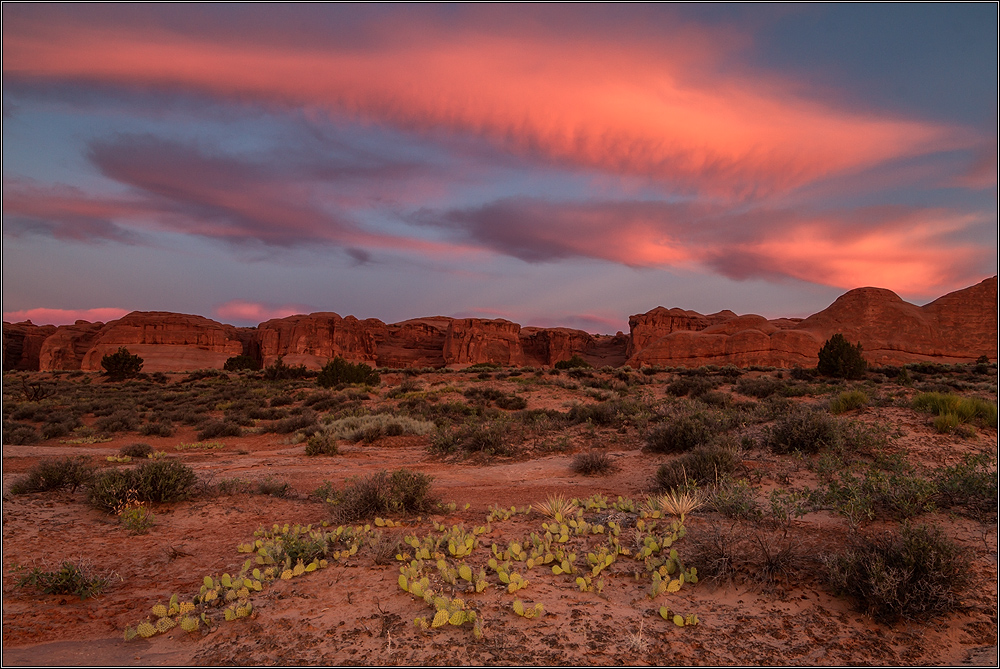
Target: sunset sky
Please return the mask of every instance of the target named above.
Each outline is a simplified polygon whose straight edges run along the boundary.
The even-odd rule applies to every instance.
[[[526,325],[574,327],[597,333],[628,332],[628,315],[663,307],[807,317],[850,288],[878,285],[918,305],[997,273],[997,6],[986,3],[957,5],[408,6],[60,5],[3,4],[3,320],[55,324],[113,319],[133,310],[175,310],[242,326],[289,314],[328,311],[393,322],[423,316],[506,318]]]

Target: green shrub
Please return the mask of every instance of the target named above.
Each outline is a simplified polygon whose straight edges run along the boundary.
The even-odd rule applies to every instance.
[[[321,387],[329,388],[342,384],[362,384],[376,387],[380,382],[380,374],[365,363],[352,364],[338,356],[324,366],[317,377],[317,382]]]
[[[647,437],[646,444],[648,449],[655,453],[677,453],[687,451],[707,443],[712,439],[712,434],[704,418],[698,414],[693,415],[683,415],[654,429]]]
[[[620,427],[628,420],[643,413],[646,408],[639,403],[632,400],[615,399],[587,405],[574,405],[568,413],[568,419],[572,424],[588,422],[598,426],[607,427]]]
[[[931,482],[907,471],[885,472],[873,467],[865,471],[862,479],[849,472],[841,472],[839,477],[832,480],[824,500],[853,523],[885,514],[896,519],[907,519],[933,509],[932,500],[936,492],[936,486]]]
[[[867,363],[863,357],[863,350],[860,342],[852,346],[842,334],[837,333],[824,343],[818,354],[819,359],[817,369],[820,374],[826,376],[849,379],[858,379],[863,377],[867,367]]]
[[[76,456],[40,462],[33,467],[25,476],[14,481],[9,489],[12,494],[19,494],[49,491],[69,487],[74,493],[77,487],[87,484],[93,476],[94,468],[86,456]]]
[[[194,486],[197,482],[197,477],[192,469],[178,460],[170,459],[146,461],[133,470],[137,500],[159,503],[179,501],[187,498],[191,493]]]
[[[19,423],[9,423],[5,421],[3,425],[3,444],[18,445],[24,445],[34,443],[40,441],[40,437],[36,429],[30,425]]]
[[[745,520],[758,520],[764,516],[756,499],[756,489],[745,479],[734,480],[728,480],[717,486],[709,494],[706,500],[707,506],[727,517]]]
[[[347,486],[336,495],[334,511],[336,522],[352,522],[371,518],[377,515],[392,513],[419,512],[429,509],[433,502],[429,494],[432,477],[404,469],[400,469],[390,474],[384,470],[366,477],[349,479]]]
[[[224,363],[223,369],[227,371],[242,371],[240,370],[257,371],[262,368],[261,362],[250,356],[243,354],[231,357]]]
[[[559,370],[563,370],[577,368],[592,368],[592,365],[577,354],[574,354],[570,359],[561,361],[555,363],[554,368]]]
[[[120,432],[136,431],[139,427],[140,423],[140,417],[132,410],[123,409],[97,419],[94,425],[97,430],[103,433],[109,434]]]
[[[134,458],[144,458],[154,452],[154,450],[149,444],[143,443],[134,443],[130,444],[124,445],[119,449],[119,455]]]
[[[705,377],[679,376],[670,383],[665,389],[667,394],[674,396],[680,397],[689,395],[693,397],[701,397],[718,387],[719,383],[718,379]]]
[[[196,437],[200,441],[231,436],[237,437],[242,435],[242,428],[235,422],[228,420],[223,421],[217,420],[211,420],[203,424]]]
[[[603,476],[611,473],[617,469],[617,467],[610,455],[604,451],[593,450],[586,453],[578,454],[573,461],[571,467],[574,472],[582,475],[591,476]]]
[[[289,483],[284,481],[279,480],[271,476],[269,476],[259,482],[257,488],[257,492],[262,495],[266,495],[281,498],[287,497],[291,491],[291,487]]]
[[[685,488],[692,482],[696,485],[715,484],[723,480],[739,467],[739,461],[733,449],[714,444],[698,447],[659,467],[655,475],[657,485],[664,489]]]
[[[144,436],[150,436],[169,437],[173,436],[175,431],[172,423],[168,419],[161,422],[149,422],[140,426],[139,433]]]
[[[19,579],[18,587],[31,587],[46,594],[69,595],[78,595],[82,599],[95,596],[103,590],[107,583],[106,579],[88,575],[78,566],[66,560],[59,571],[45,572],[36,567],[27,575]]]
[[[383,436],[398,436],[406,434],[419,435],[429,434],[436,428],[433,422],[417,420],[409,417],[390,414],[371,414],[360,416],[352,416],[333,421],[324,426],[323,431],[333,439],[344,439],[354,442],[365,440],[371,442]]]
[[[825,412],[804,410],[792,412],[779,418],[774,425],[764,431],[764,442],[777,454],[787,454],[797,451],[808,454],[816,453],[825,448],[832,448],[842,445],[840,423]]]
[[[326,455],[336,455],[339,451],[336,441],[330,434],[323,432],[319,432],[310,436],[306,443],[305,452],[307,456]]]
[[[784,382],[769,376],[761,376],[752,378],[748,377],[740,378],[735,385],[735,391],[743,395],[763,399],[781,391],[785,386]]]
[[[101,366],[110,380],[115,381],[120,381],[138,376],[142,369],[144,362],[139,356],[130,354],[127,348],[123,346],[119,348],[116,353],[104,355],[101,361]]]
[[[917,395],[913,400],[911,405],[915,410],[940,415],[949,415],[955,417],[947,419],[947,423],[953,423],[955,419],[962,423],[974,422],[987,427],[997,427],[997,404],[977,397],[962,397],[953,393],[928,392]]]
[[[870,400],[868,396],[864,391],[859,390],[843,391],[830,401],[829,411],[834,414],[840,414],[849,411],[866,407]]]
[[[311,375],[304,365],[294,366],[289,366],[284,363],[282,357],[279,356],[273,364],[263,369],[263,378],[268,381],[275,381],[293,379],[300,379]]]
[[[850,552],[825,559],[829,582],[836,591],[855,600],[860,609],[880,621],[891,622],[899,618],[924,619],[950,611],[960,604],[959,594],[970,580],[969,561],[965,551],[945,536],[939,529],[922,526],[915,528],[904,526],[899,535],[887,533],[880,536],[859,538]]]
[[[938,469],[935,473],[934,479],[938,493],[938,504],[944,508],[963,507],[970,516],[983,519],[996,519],[998,496],[997,461],[995,455],[985,453],[965,456],[961,462],[955,465]]]
[[[198,479],[191,468],[177,460],[148,460],[133,469],[112,469],[106,470],[95,476],[89,483],[88,500],[93,506],[112,513],[132,499],[140,501],[157,503],[179,501],[189,497]]]

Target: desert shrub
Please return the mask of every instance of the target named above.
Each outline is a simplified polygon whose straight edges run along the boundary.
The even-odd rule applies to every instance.
[[[262,368],[261,362],[250,356],[243,354],[231,357],[224,363],[223,369],[227,371],[242,371],[240,370],[257,371]]]
[[[735,391],[743,395],[763,399],[781,391],[785,388],[785,383],[782,381],[769,376],[761,376],[752,378],[740,378],[735,385]]]
[[[504,398],[507,395],[502,391],[496,388],[490,387],[472,387],[465,390],[463,394],[466,398],[479,403],[487,404]]]
[[[507,456],[514,455],[517,451],[509,436],[510,424],[508,420],[491,420],[465,423],[456,430],[451,430],[446,427],[439,428],[437,432],[432,439],[430,450],[443,453],[450,453],[460,450],[470,453],[476,452],[491,455]]]
[[[266,495],[281,498],[287,497],[291,491],[291,487],[289,483],[275,478],[270,475],[259,482],[257,486],[257,492],[262,495]]]
[[[863,377],[868,365],[862,354],[863,350],[860,342],[852,346],[842,334],[837,333],[824,343],[818,354],[819,358],[817,368],[818,373],[826,376],[850,379],[858,379]]]
[[[306,442],[305,452],[307,456],[326,455],[336,455],[339,451],[336,441],[330,434],[323,432],[317,432],[309,437]]]
[[[582,475],[591,476],[603,476],[609,474],[617,469],[617,467],[610,455],[603,451],[593,450],[586,453],[578,454],[573,461],[571,467],[574,472]]]
[[[396,399],[409,393],[420,391],[422,387],[420,383],[413,379],[406,379],[398,385],[390,390],[386,395],[387,398]]]
[[[469,372],[488,371],[493,371],[501,369],[502,365],[496,363],[484,362],[480,362],[468,366],[465,371]]]
[[[178,501],[185,499],[190,495],[194,486],[197,482],[197,477],[190,467],[174,459],[146,461],[132,471],[134,477],[137,500],[159,503]]]
[[[301,430],[309,430],[313,428],[318,428],[318,415],[313,411],[305,411],[298,415],[294,415],[289,417],[275,422],[263,429],[268,432],[273,432],[281,434],[289,434]]]
[[[790,371],[792,379],[800,381],[809,381],[815,378],[816,370],[798,367],[793,367]]]
[[[9,418],[16,421],[30,421],[41,420],[44,415],[44,408],[36,402],[25,402],[15,405],[10,411]],[[36,414],[42,414],[37,417]]]
[[[719,380],[714,378],[704,377],[680,376],[667,385],[666,390],[667,394],[679,397],[689,395],[693,397],[700,397],[713,390],[719,385]]]
[[[714,488],[708,495],[706,499],[707,506],[727,517],[745,520],[758,520],[764,516],[756,498],[757,490],[745,479],[733,480],[729,479]]]
[[[197,477],[191,468],[177,460],[149,460],[132,469],[112,469],[106,470],[95,476],[88,484],[88,500],[93,506],[106,511],[113,512],[132,500],[157,503],[179,501],[188,497],[197,481]]]
[[[646,440],[646,445],[649,450],[655,453],[676,453],[688,451],[698,446],[708,443],[713,436],[703,416],[699,414],[687,414],[659,426],[649,433]]]
[[[66,561],[58,571],[43,571],[36,567],[25,576],[20,578],[18,582],[18,587],[31,587],[45,594],[70,595],[77,595],[82,599],[95,596],[103,590],[107,583],[106,579],[90,575],[74,563]]]
[[[116,353],[104,355],[101,361],[101,366],[110,380],[115,381],[120,381],[138,376],[143,366],[144,362],[139,356],[130,354],[126,347],[120,347]]]
[[[578,368],[592,368],[592,365],[577,354],[574,354],[570,359],[556,362],[554,368],[558,370],[562,370]]]
[[[496,406],[501,409],[518,411],[527,408],[527,400],[520,396],[512,394],[506,395],[496,400]]]
[[[392,414],[373,414],[369,415],[348,417],[330,422],[324,428],[324,433],[334,439],[344,439],[354,442],[364,440],[371,442],[383,436],[398,436],[406,434],[419,435],[430,434],[435,428],[435,423]]]
[[[46,440],[66,436],[72,431],[73,427],[71,424],[59,422],[49,422],[42,426],[41,431],[41,437]]]
[[[69,487],[73,492],[78,487],[87,483],[93,475],[94,468],[86,456],[77,456],[45,461],[37,464],[24,476],[14,481],[9,489],[12,494],[19,494],[49,491]]]
[[[415,473],[405,469],[400,469],[390,474],[384,470],[366,477],[349,479],[348,484],[335,497],[334,515],[337,522],[352,522],[371,518],[379,514],[414,512],[423,511],[430,508],[433,502],[429,494],[432,477],[421,473]]]
[[[128,410],[118,410],[109,415],[98,418],[94,425],[97,430],[103,433],[109,434],[119,432],[135,431],[139,428],[140,422],[140,418],[134,411]]]
[[[144,458],[153,453],[154,449],[149,444],[143,443],[134,443],[130,444],[124,445],[119,449],[119,455],[135,458]]]
[[[659,467],[655,475],[656,482],[659,487],[665,489],[684,488],[692,482],[696,485],[714,484],[725,479],[727,475],[735,471],[739,465],[739,461],[733,449],[716,444],[710,444],[698,447]]]
[[[864,408],[870,401],[868,396],[864,391],[858,390],[852,390],[850,391],[843,391],[831,400],[829,407],[830,412],[834,414],[838,414],[857,409]]]
[[[197,434],[197,440],[202,441],[223,437],[233,436],[237,437],[242,435],[242,429],[237,423],[227,420],[210,420],[203,424]]]
[[[342,384],[361,384],[375,386],[380,383],[380,374],[365,363],[352,364],[338,356],[324,366],[317,377],[317,382],[321,387],[329,388]]]
[[[932,500],[936,492],[936,486],[931,482],[908,471],[884,472],[874,466],[864,472],[863,478],[848,472],[842,472],[830,482],[828,491],[824,496],[825,502],[831,505],[854,524],[867,519],[873,519],[879,515],[886,515],[898,519],[907,519],[933,509]]]
[[[139,433],[144,436],[172,437],[175,431],[172,424],[168,419],[161,422],[149,422],[140,426]]]
[[[617,399],[586,405],[573,405],[568,414],[569,421],[574,424],[578,423],[589,422],[595,425],[609,427],[617,427],[622,425],[624,421],[639,414],[644,410],[644,406],[635,401]]]
[[[937,505],[947,508],[959,506],[964,508],[970,516],[983,519],[996,518],[998,495],[997,462],[995,455],[984,453],[976,455],[967,455],[957,465],[939,468],[933,477],[938,491]]]
[[[839,593],[854,599],[860,609],[880,621],[891,622],[899,618],[922,619],[950,611],[960,604],[959,594],[970,580],[970,571],[966,551],[949,539],[937,528],[903,526],[899,534],[889,533],[873,537],[862,537],[854,541],[854,546],[845,554],[827,557],[825,561],[830,585]]]
[[[295,400],[290,395],[277,395],[269,399],[269,407],[277,407],[286,406],[294,403]],[[324,396],[329,396],[324,393],[317,395]]]
[[[282,357],[279,356],[273,364],[263,369],[263,378],[268,381],[275,381],[293,379],[301,379],[310,375],[304,365],[294,366],[289,366],[284,363]]]
[[[841,444],[841,432],[839,422],[823,411],[794,411],[781,417],[773,425],[764,431],[764,443],[776,453],[786,454],[798,451],[808,454],[816,453],[822,449],[836,447]]]
[[[37,431],[33,426],[21,423],[9,423],[5,421],[3,425],[3,444],[18,445],[22,445],[34,443],[40,441],[40,437]]]

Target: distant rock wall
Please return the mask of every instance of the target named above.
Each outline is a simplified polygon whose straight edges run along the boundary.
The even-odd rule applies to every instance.
[[[324,312],[269,320],[254,328],[238,328],[197,316],[163,312],[134,312],[106,324],[81,321],[69,326],[37,326],[29,322],[3,325],[4,369],[99,371],[101,358],[123,346],[144,359],[144,372],[221,368],[228,358],[245,353],[269,366],[281,357],[286,364],[318,369],[334,356],[387,368],[463,366],[484,362],[520,366],[549,366],[578,354],[596,367],[657,365],[694,367],[709,364],[746,366],[815,367],[820,346],[835,333],[842,333],[852,342],[861,342],[865,357],[873,364],[899,364],[918,361],[967,362],[984,355],[997,359],[997,276],[971,287],[951,293],[921,307],[906,302],[889,290],[863,287],[846,292],[827,308],[805,319],[771,319],[725,311],[707,315],[676,308],[657,308],[630,318],[630,333],[602,336],[567,328],[524,327],[504,319],[426,317],[393,324]]]

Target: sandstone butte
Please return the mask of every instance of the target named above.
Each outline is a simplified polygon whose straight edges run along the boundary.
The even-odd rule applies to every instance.
[[[709,364],[746,366],[815,367],[821,344],[837,332],[862,345],[868,362],[878,365],[928,361],[947,363],[970,362],[982,356],[997,360],[997,276],[946,295],[922,307],[907,303],[889,290],[867,287],[848,291],[827,308],[807,318],[768,319],[726,311],[705,315],[677,308],[657,308],[630,318],[630,335],[593,335],[575,329],[525,327],[503,319],[425,317],[393,324],[324,312],[269,320],[253,328],[238,328],[199,316],[162,312],[134,312],[106,324],[80,321],[68,326],[35,326],[29,321],[3,325],[3,369],[100,371],[101,358],[122,346],[144,359],[144,372],[221,368],[228,358],[245,353],[269,365],[281,357],[286,364],[318,369],[335,356],[386,368],[463,367],[477,363],[525,366],[551,366],[576,354],[596,366],[649,365],[696,367]]]

